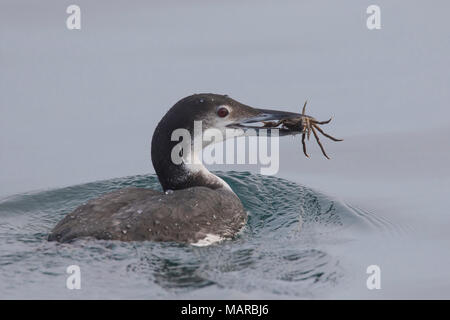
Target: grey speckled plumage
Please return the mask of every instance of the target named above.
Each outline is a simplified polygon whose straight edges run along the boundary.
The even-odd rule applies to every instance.
[[[166,194],[155,190],[136,188],[129,188],[111,192],[90,201],[76,209],[57,224],[49,236],[49,240],[64,242],[83,237],[93,237],[99,239],[110,239],[126,241],[140,241],[144,240],[184,242],[193,243],[205,238],[209,233],[225,238],[230,238],[246,224],[246,215],[238,214],[244,211],[242,204],[236,195],[228,190],[218,189],[214,190],[206,187],[193,187],[187,189],[179,190]]]

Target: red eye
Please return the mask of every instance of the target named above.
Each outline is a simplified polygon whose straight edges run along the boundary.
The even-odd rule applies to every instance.
[[[222,117],[226,117],[229,113],[228,109],[223,107],[221,109],[220,107],[217,111],[217,114],[218,116],[224,118]]]

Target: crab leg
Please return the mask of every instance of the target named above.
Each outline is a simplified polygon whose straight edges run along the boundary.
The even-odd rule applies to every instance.
[[[305,133],[303,133],[302,136],[302,141],[303,151],[305,155],[305,156],[309,158],[309,155],[307,154],[305,140]]]
[[[302,117],[302,123],[304,130],[307,134],[307,138],[309,142],[310,137],[311,129],[310,130],[311,126],[309,119],[306,117]],[[305,112],[307,103],[307,100],[306,100],[302,109],[302,116],[305,116]],[[302,138],[302,142],[304,140],[303,136]]]
[[[314,128],[315,127],[311,127],[311,129],[317,141],[317,142],[319,145],[324,156],[328,159],[330,159],[326,153],[323,146],[322,145],[320,141],[319,137]]]
[[[305,132],[307,134],[307,138],[309,142],[311,131],[311,124],[308,118],[303,118],[303,122],[302,124],[304,128]]]
[[[313,127],[315,128],[322,134],[326,137],[334,141],[343,141],[343,139],[338,139],[331,136],[325,133],[317,124],[313,123]]]
[[[331,117],[329,120],[325,121],[320,121],[322,122],[317,121],[313,122],[316,124],[323,125],[324,124],[328,124],[332,119]]]

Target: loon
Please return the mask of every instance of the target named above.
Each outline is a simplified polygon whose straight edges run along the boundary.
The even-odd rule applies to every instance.
[[[91,238],[107,240],[134,241],[169,241],[199,245],[205,245],[235,236],[245,226],[247,219],[247,213],[238,197],[226,182],[206,169],[201,163],[190,164],[183,161],[177,164],[172,161],[172,153],[179,141],[172,141],[172,133],[177,129],[185,129],[190,133],[192,146],[195,138],[194,121],[202,121],[203,130],[214,127],[224,133],[226,129],[243,129],[239,132],[258,132],[257,124],[300,118],[302,114],[254,108],[241,103],[227,96],[209,93],[191,95],[180,100],[166,113],[155,129],[151,144],[151,156],[153,165],[163,191],[131,187],[107,193],[80,206],[66,216],[53,228],[48,237],[48,241],[68,242],[81,238]],[[280,136],[292,134],[292,130],[277,127]],[[205,147],[209,142],[203,142],[201,148]],[[196,158],[195,149],[192,156]]]

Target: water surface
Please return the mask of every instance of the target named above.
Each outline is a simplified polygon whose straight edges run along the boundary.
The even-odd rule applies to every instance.
[[[52,227],[66,214],[79,205],[106,192],[131,186],[160,189],[157,178],[153,175],[140,175],[91,183],[53,190],[10,197],[0,202],[0,267],[0,298],[183,298],[194,297],[217,298],[274,297],[293,298],[326,296],[328,291],[348,281],[351,271],[329,247],[344,247],[366,233],[373,233],[391,229],[389,223],[371,214],[352,207],[306,187],[283,179],[242,172],[228,172],[218,174],[228,182],[239,196],[249,214],[247,226],[235,239],[205,247],[195,247],[190,245],[171,243],[102,241],[87,239],[68,244],[49,242],[45,239]],[[82,290],[68,290],[65,286],[67,265],[80,265],[82,276]]]

